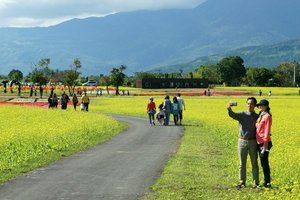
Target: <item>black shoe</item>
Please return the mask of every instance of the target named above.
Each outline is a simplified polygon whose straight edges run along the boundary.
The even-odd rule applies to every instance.
[[[236,185],[237,190],[238,189],[245,188],[245,186],[246,188],[245,183],[241,182],[240,183]]]

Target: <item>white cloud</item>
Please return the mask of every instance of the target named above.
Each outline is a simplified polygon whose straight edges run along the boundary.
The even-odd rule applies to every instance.
[[[10,3],[11,5],[13,2],[13,0],[0,0],[0,9],[4,9],[8,7]]]
[[[9,26],[27,27],[28,26],[46,26],[53,25],[72,18],[81,18],[93,16],[103,16],[110,13],[143,9],[147,9],[152,10],[168,8],[192,8],[207,0],[0,0],[0,27]]]

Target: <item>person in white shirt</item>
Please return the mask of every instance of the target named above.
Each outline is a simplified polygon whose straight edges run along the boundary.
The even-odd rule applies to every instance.
[[[177,96],[177,100],[179,104],[179,125],[182,125],[183,111],[184,110],[186,110],[186,108],[183,98],[182,98],[180,93],[178,93]]]

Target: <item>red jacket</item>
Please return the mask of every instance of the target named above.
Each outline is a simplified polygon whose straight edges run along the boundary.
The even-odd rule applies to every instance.
[[[156,106],[154,102],[152,101],[148,103],[147,108],[147,112],[149,112],[151,110],[156,110]]]

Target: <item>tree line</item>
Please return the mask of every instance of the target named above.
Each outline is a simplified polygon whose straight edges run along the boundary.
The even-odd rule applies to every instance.
[[[116,87],[116,94],[119,95],[119,86],[123,85],[126,77],[124,71],[127,67],[123,65],[116,67],[112,68],[110,72],[112,74],[105,76],[102,73],[98,76],[82,77],[80,70],[82,66],[81,62],[79,58],[75,58],[70,66],[68,70],[59,71],[58,69],[54,70],[49,67],[50,62],[50,58],[42,58],[39,62],[35,64],[31,72],[25,77],[20,70],[16,69],[11,70],[7,76],[1,75],[0,78],[3,80],[8,79],[14,83],[19,83],[17,84],[25,83],[35,85],[45,85],[58,84],[56,83],[62,84],[68,87],[70,95],[74,91],[75,87],[91,79],[96,80],[101,82],[98,83],[106,86],[108,91],[108,86],[112,85]]]
[[[195,69],[194,76],[201,78],[205,78],[209,80],[211,84],[222,84],[232,86],[237,86],[242,84],[252,86],[297,86],[300,82],[300,67],[299,63],[295,62],[289,62],[283,63],[276,67],[271,68],[257,67],[253,67],[245,68],[243,59],[238,56],[229,56],[224,58],[216,64],[202,65]]]
[[[10,71],[7,77],[2,75],[0,79],[6,79],[13,80],[16,82],[26,82],[41,85],[45,85],[55,81],[67,86],[71,92],[75,87],[89,80],[97,80],[99,85],[108,87],[112,86],[116,87],[116,94],[119,94],[119,86],[135,86],[136,80],[143,78],[203,78],[209,80],[209,84],[217,85],[221,84],[231,86],[245,85],[254,86],[297,86],[300,81],[300,65],[296,62],[291,62],[283,63],[278,66],[273,68],[255,67],[246,68],[244,65],[244,60],[238,56],[229,56],[224,58],[215,64],[202,65],[198,67],[193,71],[185,73],[181,70],[177,72],[166,73],[150,72],[135,72],[133,75],[129,76],[125,74],[126,66],[124,65],[118,66],[111,69],[110,74],[106,75],[102,74],[96,75],[91,75],[87,77],[81,76],[80,70],[82,66],[81,62],[79,58],[75,58],[71,64],[69,69],[61,71],[57,69],[55,71],[49,67],[50,62],[50,58],[42,58],[39,62],[35,64],[31,72],[25,77],[19,69],[14,69]]]

